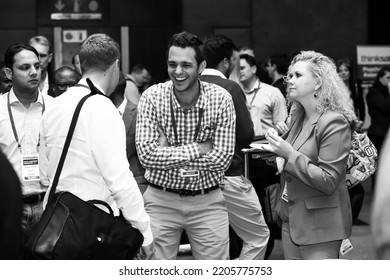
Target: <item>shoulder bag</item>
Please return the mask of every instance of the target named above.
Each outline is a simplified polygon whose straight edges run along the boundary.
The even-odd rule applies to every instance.
[[[352,129],[351,142],[351,149],[348,157],[347,166],[347,185],[349,189],[356,185],[365,180],[369,177],[374,174],[377,168],[377,164],[378,154],[377,150],[371,141],[368,137],[366,133],[359,133]]]

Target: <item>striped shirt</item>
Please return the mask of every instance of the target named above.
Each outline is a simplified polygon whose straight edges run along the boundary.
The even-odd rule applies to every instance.
[[[235,140],[235,115],[234,106],[230,94],[224,89],[216,85],[200,81],[200,94],[196,103],[187,111],[182,109],[174,95],[172,82],[168,81],[148,88],[142,95],[138,107],[138,112],[136,136],[136,145],[140,161],[146,170],[145,177],[150,183],[164,187],[175,189],[196,190],[207,189],[222,183],[225,170],[229,167],[234,152]],[[201,156],[197,144],[203,142],[212,138],[213,148],[205,155]],[[158,140],[159,136],[158,127],[160,127],[168,141],[169,147],[160,146]],[[191,177],[181,177],[181,170],[199,171],[199,176]],[[199,120],[201,119],[199,134],[195,135]],[[174,122],[177,127],[177,140],[174,131]],[[173,114],[171,115],[171,103]],[[203,115],[199,114],[203,109]]]

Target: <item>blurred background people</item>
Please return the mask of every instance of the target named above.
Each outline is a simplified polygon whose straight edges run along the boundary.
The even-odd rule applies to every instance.
[[[366,106],[364,100],[361,86],[355,81],[354,76],[354,70],[352,62],[348,58],[344,58],[338,60],[336,64],[338,74],[343,81],[346,86],[348,90],[354,107],[355,113],[359,121],[356,125],[355,130],[360,131],[361,130],[365,119],[365,114]],[[358,217],[363,204],[365,190],[364,192],[363,184],[359,183],[351,187],[347,181],[347,185],[350,197],[352,212],[353,220],[356,220]]]
[[[376,79],[373,85],[370,89],[366,99],[367,101],[368,111],[371,118],[371,124],[368,130],[368,136],[378,151],[379,157],[381,156],[381,148],[385,137],[389,129],[390,123],[390,67],[386,66],[381,68],[377,74]],[[375,184],[376,172],[372,177],[372,188],[375,188],[376,182]]]
[[[352,62],[347,58],[342,59],[338,60],[336,65],[338,73],[340,77],[344,82],[348,89],[354,106],[355,113],[359,120],[358,129],[361,128],[365,119],[365,104],[362,89],[360,85],[355,81],[354,76],[354,70]]]
[[[79,54],[77,53],[73,55],[72,60],[72,64],[74,68],[74,69],[80,76],[81,78],[82,73],[81,68]]]
[[[51,44],[49,40],[44,36],[35,36],[29,39],[28,44],[35,48],[39,54],[39,58],[41,65],[41,79],[40,83],[39,88],[42,94],[47,95],[54,96],[54,92],[52,86],[52,76],[49,70],[49,65],[53,57],[53,53],[51,51]]]
[[[73,69],[70,67],[66,66],[62,66],[54,72],[54,81],[53,86],[54,96],[56,97],[60,95],[71,87],[77,84],[80,78],[79,74]]]
[[[136,64],[132,69],[130,74],[125,75],[127,83],[125,91],[125,97],[133,103],[133,104],[138,105],[139,100],[144,89],[145,84],[149,82],[150,83],[149,75],[150,75],[148,71],[144,65],[140,64]]]
[[[285,98],[287,94],[286,87],[283,78],[286,74],[289,66],[290,64],[290,59],[288,55],[283,53],[275,53],[270,56],[267,63],[266,68],[268,74],[272,81],[271,85],[278,88]]]
[[[0,95],[5,93],[9,91],[11,89],[12,85],[12,81],[11,76],[9,72],[5,66],[4,66],[0,68]]]
[[[282,245],[285,259],[337,259],[342,241],[350,237],[352,229],[351,207],[346,186],[346,165],[351,145],[351,124],[357,121],[348,93],[336,71],[336,67],[331,59],[319,53],[311,51],[303,51],[293,59],[287,75],[287,90],[290,98],[293,103],[291,111],[292,117],[290,130],[282,138],[275,133],[268,132],[266,137],[270,145],[269,151],[274,152],[285,161],[279,164],[279,168],[282,172],[281,180],[280,217],[282,221]]]

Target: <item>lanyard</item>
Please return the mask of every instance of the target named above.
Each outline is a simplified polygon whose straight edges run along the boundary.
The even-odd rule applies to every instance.
[[[252,104],[260,88],[260,83],[259,86],[256,90],[255,88],[255,92],[253,96],[249,105],[253,105]]]
[[[177,125],[176,120],[174,115],[173,102],[172,96],[171,94],[170,103],[170,110],[171,114],[172,122],[175,138],[175,146],[177,146],[179,145],[177,129]],[[203,108],[199,108],[199,116],[197,125],[195,130],[194,137],[194,142],[195,142],[200,130],[201,123],[203,116],[204,110]]]
[[[10,99],[9,97],[10,93],[8,93],[7,98],[7,104],[10,120],[14,136],[20,150],[21,150],[21,144],[19,143],[19,139],[17,133],[11,108],[10,103]],[[42,114],[44,113],[45,109],[45,104],[44,99],[42,94]],[[40,142],[40,135],[38,135],[38,139],[37,148],[39,148]],[[39,98],[39,93],[38,96]]]

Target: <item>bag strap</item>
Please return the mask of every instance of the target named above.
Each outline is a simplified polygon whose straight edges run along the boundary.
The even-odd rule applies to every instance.
[[[79,114],[80,114],[81,108],[86,100],[90,97],[97,94],[101,94],[105,96],[105,95],[98,90],[93,84],[89,78],[86,79],[86,80],[89,87],[91,91],[91,93],[83,97],[79,102],[76,108],[72,118],[71,122],[65,142],[63,150],[59,161],[53,181],[53,182],[49,195],[47,204],[53,203],[52,202],[54,195],[59,179],[64,163],[70,144],[75,128]],[[85,85],[81,85],[79,86],[83,86]]]

